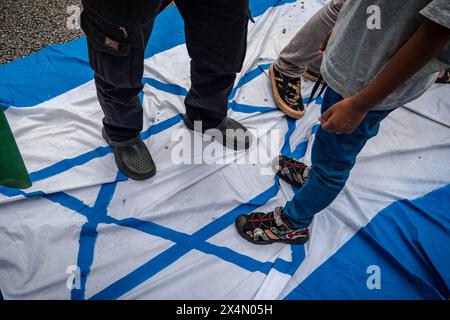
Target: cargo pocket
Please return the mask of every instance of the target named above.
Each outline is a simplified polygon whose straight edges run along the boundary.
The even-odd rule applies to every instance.
[[[89,61],[90,65],[97,75],[104,80],[120,88],[126,88],[132,86],[131,71],[131,43],[125,37],[123,33],[125,29],[121,30],[121,26],[109,25],[102,25],[102,29],[95,22],[95,17],[90,17],[84,11],[81,16],[81,26],[87,37],[88,45]],[[107,32],[102,30],[108,30]]]

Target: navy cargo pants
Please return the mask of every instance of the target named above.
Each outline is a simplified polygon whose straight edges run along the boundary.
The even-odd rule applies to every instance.
[[[81,26],[87,36],[90,64],[94,71],[98,98],[105,115],[103,123],[108,134],[114,141],[125,141],[134,138],[141,132],[143,124],[143,112],[141,102],[138,95],[143,87],[142,83],[144,52],[151,33],[155,17],[172,1],[166,0],[83,0],[83,10],[81,18]],[[187,49],[191,59],[191,87],[185,101],[187,117],[192,121],[202,120],[204,129],[215,127],[227,116],[228,97],[231,92],[236,75],[241,70],[247,47],[247,28],[250,17],[248,0],[174,0],[184,20]]]

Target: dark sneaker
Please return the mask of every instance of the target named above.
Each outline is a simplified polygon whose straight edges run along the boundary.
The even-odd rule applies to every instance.
[[[241,215],[236,218],[235,225],[240,235],[250,242],[259,245],[265,245],[280,242],[278,243],[295,244],[303,244],[309,240],[309,232],[307,228],[295,230],[290,225],[287,219],[284,215],[282,207],[278,207],[272,212],[266,213],[256,212],[246,215]]]
[[[296,119],[300,119],[305,114],[305,110],[301,93],[301,78],[292,78],[284,75],[275,69],[274,65],[271,65],[269,71],[272,85],[272,89],[274,97],[274,101],[281,110],[289,116]]]
[[[128,177],[134,180],[144,180],[150,178],[156,174],[156,166],[146,146],[139,136],[131,140],[123,142],[116,142],[111,140],[103,127],[102,133],[103,137],[112,148],[118,169]]]
[[[274,159],[272,167],[278,177],[290,184],[296,187],[300,187],[307,181],[309,177],[310,167],[292,158],[287,157],[280,155]]]
[[[218,142],[229,148],[236,150],[244,150],[249,149],[252,143],[252,136],[248,129],[237,121],[233,119],[226,117],[218,127],[204,130],[203,128],[201,133],[210,135]],[[187,128],[191,130],[197,130],[192,121],[185,115],[183,120]]]

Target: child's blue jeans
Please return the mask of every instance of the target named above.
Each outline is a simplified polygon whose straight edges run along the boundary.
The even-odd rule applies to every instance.
[[[321,127],[318,129],[312,149],[312,164],[308,180],[295,195],[292,201],[288,202],[283,210],[296,229],[305,228],[309,226],[313,219],[314,215],[330,205],[338,195],[343,188],[355,163],[357,156],[369,139],[377,135],[380,122],[392,111],[371,111],[352,134],[347,134],[339,135],[325,131]],[[330,88],[325,91],[321,112],[322,113],[344,98]]]

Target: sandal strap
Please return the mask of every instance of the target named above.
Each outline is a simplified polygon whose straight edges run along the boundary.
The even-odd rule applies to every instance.
[[[264,230],[260,228],[255,228],[253,231],[253,239],[256,241],[270,241],[270,239]]]
[[[449,83],[450,79],[450,69],[446,69],[443,76],[442,77],[438,77],[436,81],[436,83],[445,84]]]
[[[283,235],[289,232],[293,231],[287,226],[282,217],[283,211],[283,207],[277,207],[273,212],[265,213],[267,214],[257,212],[251,213],[247,222],[251,223],[251,230],[253,234],[253,239],[257,241],[269,241],[270,239],[265,230],[271,230],[278,238],[283,239]]]
[[[289,179],[301,184],[305,183],[309,176],[309,174],[310,168],[304,164],[295,160],[296,159],[288,158],[283,158],[280,162],[280,164],[281,168],[280,173],[288,177]]]
[[[240,215],[236,220],[236,226],[240,234],[245,238],[253,243],[268,244],[276,242],[280,242],[294,244],[301,244],[306,242],[309,238],[309,232],[307,228],[295,230],[291,227],[284,214],[282,207],[276,207],[273,212],[266,213],[254,212],[247,215]],[[247,233],[252,232],[252,237]]]

